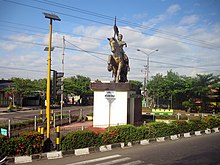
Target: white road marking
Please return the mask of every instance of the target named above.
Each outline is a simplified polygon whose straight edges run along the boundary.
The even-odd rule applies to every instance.
[[[138,161],[135,161],[123,164],[121,165],[138,165],[139,164],[144,163],[144,162],[140,160],[136,160]]]
[[[109,156],[95,159],[88,160],[80,162],[73,163],[67,164],[65,165],[81,165],[91,163],[97,162],[110,159],[121,157],[121,155],[111,155],[113,156]]]
[[[117,159],[110,161],[102,163],[96,164],[97,165],[110,165],[114,164],[125,161],[132,159],[128,157],[124,157],[126,158]]]

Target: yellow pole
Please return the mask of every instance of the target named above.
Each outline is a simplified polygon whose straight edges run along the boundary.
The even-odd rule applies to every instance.
[[[39,125],[38,129],[38,133],[41,133],[41,127]]]
[[[48,66],[47,81],[47,87],[46,102],[47,100],[46,104],[47,102],[46,106],[46,110],[47,126],[47,138],[50,138],[50,87],[51,83],[50,85],[51,71],[51,50],[52,34],[52,19],[50,19],[50,31],[49,35],[48,48]]]
[[[44,128],[42,127],[40,128],[40,132],[42,139],[42,146],[44,146]]]

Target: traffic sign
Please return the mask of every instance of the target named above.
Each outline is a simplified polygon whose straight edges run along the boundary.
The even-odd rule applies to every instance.
[[[114,91],[106,91],[105,94],[105,98],[110,102],[108,103],[112,103],[116,98],[116,92]]]
[[[105,96],[106,100],[108,98],[115,98],[116,96],[116,92],[114,91],[106,91]]]

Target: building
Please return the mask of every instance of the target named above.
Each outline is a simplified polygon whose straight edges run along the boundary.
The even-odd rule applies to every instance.
[[[11,87],[11,83],[14,81],[8,80],[0,80],[0,106],[8,106],[10,102],[13,98],[13,94],[11,94],[5,91],[5,89]]]

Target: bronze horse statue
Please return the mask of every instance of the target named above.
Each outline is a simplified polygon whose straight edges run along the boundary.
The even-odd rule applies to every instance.
[[[114,78],[114,82],[118,83],[119,82],[127,82],[127,74],[128,70],[126,65],[126,61],[125,61],[123,53],[120,48],[117,40],[113,37],[112,38],[108,38],[110,47],[111,47],[111,52],[114,54],[108,56],[108,66],[107,68],[110,73],[112,71]]]

